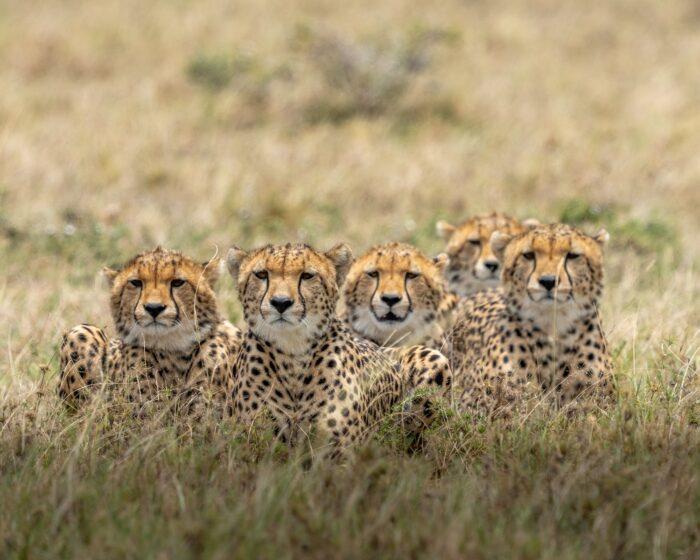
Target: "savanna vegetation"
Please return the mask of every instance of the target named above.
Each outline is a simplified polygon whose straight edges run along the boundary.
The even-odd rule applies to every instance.
[[[694,0],[473,0],[354,2],[323,0],[1,1],[0,6],[0,558],[443,557],[448,558],[700,558],[700,387],[697,376],[700,311],[697,270],[700,254],[700,5]],[[322,248],[344,239],[359,252],[376,242],[402,239],[435,254],[441,248],[433,224],[495,209],[547,221],[567,221],[590,231],[604,225],[611,232],[602,316],[614,354],[617,402],[609,408],[572,418],[540,408],[509,421],[477,421],[446,411],[417,448],[389,424],[347,465],[308,463],[303,455],[280,446],[264,425],[252,431],[216,422],[193,424],[164,413],[137,420],[120,403],[98,402],[79,413],[68,413],[56,397],[57,347],[62,330],[84,320],[110,328],[106,293],[97,276],[100,268],[160,243],[205,260],[235,244],[248,248],[267,241],[304,240]],[[229,277],[219,284],[220,303],[231,320],[240,321],[240,309]]]

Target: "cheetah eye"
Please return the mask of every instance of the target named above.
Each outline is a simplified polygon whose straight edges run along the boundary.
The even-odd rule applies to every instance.
[[[522,255],[526,260],[531,261],[535,260],[535,254],[533,251],[529,251],[522,254]]]
[[[255,276],[260,279],[263,280],[267,279],[268,277],[268,272],[265,270],[260,270],[262,271],[258,271],[254,272]]]
[[[171,286],[174,287],[180,287],[185,284],[185,280],[183,279],[173,279],[171,282]]]
[[[315,277],[316,274],[311,272],[303,272],[301,275],[301,279],[304,280],[309,280]]]
[[[139,288],[143,286],[143,282],[141,280],[137,279],[133,279],[128,282],[134,287],[135,287]]]
[[[579,258],[582,255],[579,253],[568,252],[566,256],[567,259],[572,260]]]
[[[481,244],[481,240],[477,239],[472,239],[468,240],[471,245],[476,246],[480,246]]]
[[[379,275],[378,271],[374,270],[372,271],[367,271],[366,274],[368,277],[373,278],[377,278]]]
[[[410,272],[410,271],[406,273],[406,278],[409,279],[414,279],[421,275],[420,274],[415,272]]]

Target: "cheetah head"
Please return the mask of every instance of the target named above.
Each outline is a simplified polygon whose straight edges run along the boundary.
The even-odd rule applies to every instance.
[[[445,294],[443,272],[448,262],[448,256],[442,253],[432,260],[410,244],[389,243],[374,247],[357,260],[350,269],[344,286],[343,297],[348,319],[354,330],[380,344],[400,344],[402,339],[425,332],[434,323],[439,305]]]
[[[214,259],[203,264],[197,263],[177,252],[158,247],[154,250],[138,255],[119,269],[105,268],[103,274],[107,280],[111,291],[111,312],[119,335],[125,343],[154,349],[187,351],[199,340],[206,335],[219,320],[219,316],[213,287],[219,275],[219,259]]]
[[[489,215],[478,215],[457,226],[441,221],[436,224],[437,234],[447,242],[446,251],[449,256],[449,264],[445,271],[449,289],[458,295],[469,296],[480,291],[500,285],[501,266],[492,249],[490,242],[491,235],[496,231],[513,236],[539,224],[538,220],[531,219],[521,222],[505,214],[495,213]]]
[[[562,224],[542,225],[516,236],[495,232],[492,236],[490,244],[503,266],[503,287],[512,305],[519,311],[536,319],[554,313],[575,317],[592,312],[597,306],[603,288],[603,249],[610,235],[603,229],[594,236],[589,236],[570,226]]]
[[[338,286],[343,280],[352,262],[351,248],[344,244],[337,245],[325,253],[318,252],[305,244],[288,244],[283,246],[270,245],[248,252],[235,247],[228,252],[227,263],[229,271],[237,284],[246,323],[253,333],[288,353],[295,354],[306,351],[309,345],[324,332],[335,315],[335,310],[338,297]]]

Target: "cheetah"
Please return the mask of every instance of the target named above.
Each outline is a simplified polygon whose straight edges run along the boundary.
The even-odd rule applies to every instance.
[[[456,226],[440,220],[436,225],[437,234],[447,243],[445,250],[449,257],[449,264],[445,269],[445,275],[450,293],[463,297],[468,297],[480,291],[496,287],[500,284],[501,265],[495,255],[490,244],[491,235],[496,231],[510,235],[519,234],[540,224],[536,219],[529,219],[522,222],[506,214],[494,212],[494,213],[475,216]],[[453,310],[459,302],[453,299],[451,302]]]
[[[419,424],[430,421],[432,399],[442,397],[450,387],[452,378],[447,358],[435,350],[417,347],[401,361],[389,359],[374,343],[356,336],[335,314],[340,286],[352,263],[352,253],[347,245],[341,243],[324,253],[304,244],[266,245],[250,252],[234,247],[228,253],[227,264],[238,290],[246,325],[243,341],[231,370],[229,412],[242,423],[249,424],[265,410],[272,415],[282,439],[290,444],[301,441],[302,435],[310,444],[318,438],[323,444],[319,449],[332,450],[331,455],[339,455],[368,436],[396,404],[420,389],[433,393],[413,418],[418,417]]]
[[[451,361],[455,375],[455,390],[462,408],[489,414],[509,410],[530,395],[554,394],[559,405],[566,405],[581,396],[590,395],[602,399],[612,394],[611,363],[598,311],[603,285],[603,248],[609,237],[605,229],[591,237],[568,225],[554,224],[541,226],[513,235],[495,231],[491,238],[491,247],[503,266],[503,286],[476,294],[468,299],[454,328]]]
[[[96,326],[85,324],[74,327],[63,336],[60,352],[59,396],[72,406],[80,403],[105,382],[105,386],[123,386],[128,401],[140,403],[150,402],[162,388],[178,392],[186,391],[190,397],[197,397],[197,391],[208,389],[221,394],[218,401],[225,399],[229,364],[241,340],[241,331],[220,317],[213,288],[220,272],[220,260],[216,258],[204,264],[197,263],[178,252],[158,247],[152,251],[139,254],[118,270],[105,268],[103,274],[110,288],[110,307],[118,338],[108,339],[104,331]]]
[[[343,319],[355,333],[380,345],[388,347],[407,346],[418,344],[438,349],[442,347],[443,337],[442,317],[450,312],[443,301],[447,297],[443,272],[448,262],[447,255],[441,254],[431,259],[411,245],[393,242],[373,247],[355,261],[349,271],[343,287]]]

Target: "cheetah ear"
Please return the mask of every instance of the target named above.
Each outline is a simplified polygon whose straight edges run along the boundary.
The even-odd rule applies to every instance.
[[[241,265],[248,253],[236,246],[233,246],[228,252],[226,262],[228,270],[235,283],[237,284]]]
[[[513,236],[498,231],[494,231],[491,236],[490,241],[491,248],[494,254],[499,261],[503,262],[505,249],[508,244],[513,238]]]
[[[101,269],[101,275],[104,285],[109,289],[111,289],[114,283],[114,281],[119,272],[119,271],[106,266]]]
[[[529,229],[533,229],[541,225],[541,223],[538,219],[534,218],[529,218],[524,220],[520,223],[526,228]]]
[[[436,232],[444,241],[448,241],[456,230],[456,227],[452,225],[445,221],[440,220],[436,224]]]
[[[336,282],[338,286],[342,285],[349,270],[354,260],[351,248],[346,243],[339,243],[326,252],[325,255],[334,264],[336,272]]]
[[[439,272],[443,272],[449,263],[449,256],[445,253],[440,253],[432,259],[437,268]]]
[[[203,275],[206,280],[211,287],[215,286],[219,279],[221,274],[223,265],[222,260],[218,257],[214,257],[208,261],[202,262],[203,271]]]
[[[606,229],[602,228],[592,237],[602,248],[609,242],[610,236]]]

